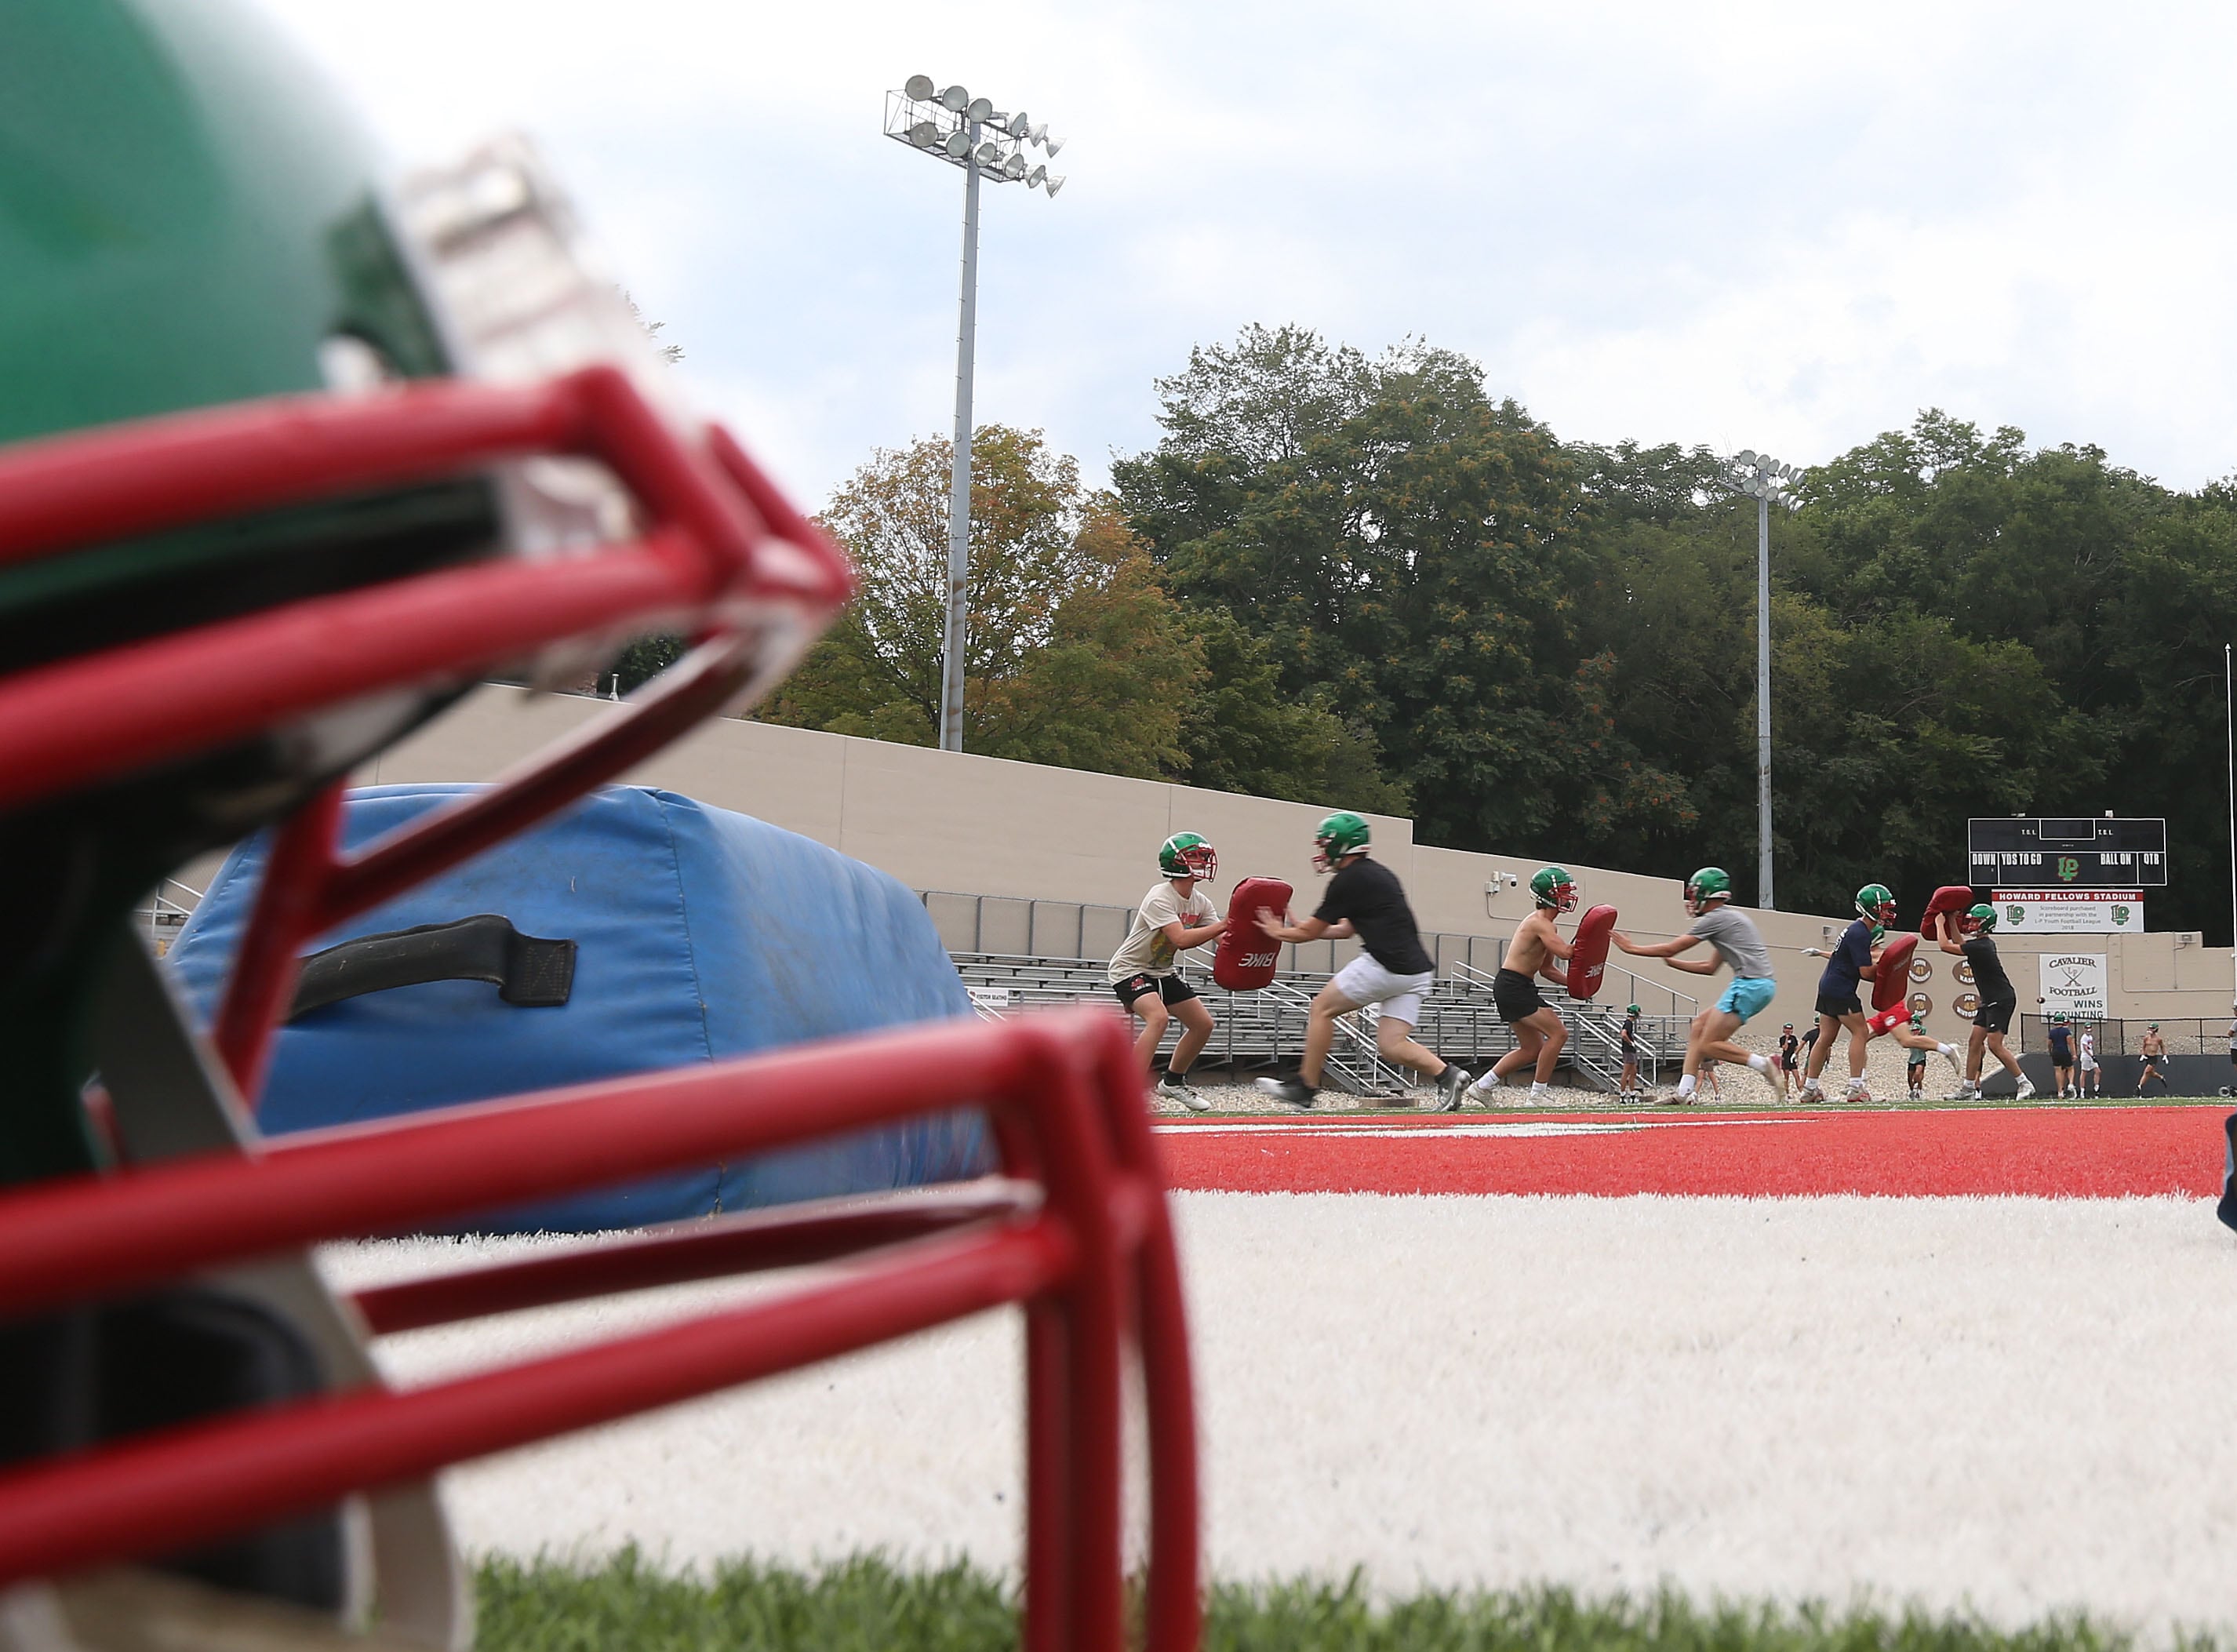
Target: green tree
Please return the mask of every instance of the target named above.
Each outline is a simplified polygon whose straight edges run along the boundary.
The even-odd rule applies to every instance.
[[[1184,762],[1178,737],[1184,714],[1203,677],[1201,651],[1111,500],[1082,489],[1074,459],[1049,452],[1039,433],[988,425],[974,435],[965,718],[967,748],[982,754],[1141,776],[1170,774]],[[835,493],[822,519],[854,558],[862,588],[855,602],[758,715],[764,720],[912,743],[936,743],[945,606],[949,444],[928,438],[898,451],[882,451]]]
[[[1114,480],[1130,519],[1150,543],[1170,586],[1192,605],[1222,608],[1265,648],[1283,697],[1330,710],[1369,735],[1413,799],[1423,839],[1462,847],[1561,845],[1565,854],[1686,815],[1684,784],[1643,759],[1606,714],[1607,662],[1581,644],[1581,599],[1604,573],[1582,531],[1590,508],[1573,465],[1547,432],[1511,401],[1493,401],[1474,362],[1415,340],[1371,360],[1292,327],[1248,329],[1232,344],[1193,351],[1187,371],[1159,383],[1165,438],[1155,449],[1114,465]]]

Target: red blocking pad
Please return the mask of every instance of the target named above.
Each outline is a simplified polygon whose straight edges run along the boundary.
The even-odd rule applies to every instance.
[[[1909,968],[1920,938],[1915,934],[1906,933],[1891,936],[1880,955],[1873,982],[1872,1001],[1875,1012],[1884,1012],[1903,1008],[1906,1004],[1909,990]]]
[[[1947,914],[1954,917],[1965,912],[1976,902],[1971,886],[1938,887],[1920,917],[1920,934],[1934,939],[1934,919],[1937,915]]]
[[[1619,914],[1613,905],[1600,904],[1589,909],[1580,919],[1573,941],[1574,953],[1567,966],[1567,994],[1574,1000],[1589,1000],[1595,995],[1603,980],[1612,933]]]
[[[1257,923],[1261,913],[1280,919],[1287,913],[1292,895],[1291,886],[1278,879],[1248,876],[1237,885],[1231,895],[1228,909],[1229,927],[1217,941],[1212,966],[1212,977],[1221,988],[1231,991],[1256,990],[1270,984],[1277,971],[1281,945],[1265,935]]]

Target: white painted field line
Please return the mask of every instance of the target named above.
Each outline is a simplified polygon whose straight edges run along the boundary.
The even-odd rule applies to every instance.
[[[2077,1604],[2163,1635],[2170,1622],[2237,1626],[2237,1436],[2226,1419],[2237,1356],[2237,1251],[2202,1200],[1415,1198],[1191,1194],[1179,1196],[1200,1358],[1211,1566],[1226,1577],[1367,1569],[1377,1584],[1564,1582],[1592,1589],[1650,1588],[1666,1577],[1693,1591],[1971,1604],[2008,1625]],[[867,1548],[1009,1563],[1016,1554],[1018,1337],[1002,1314],[773,1384],[460,1471],[451,1481],[463,1532],[478,1549],[605,1550],[631,1537],[680,1563],[748,1551],[804,1559]],[[394,1339],[385,1358],[408,1381],[644,1321],[737,1290],[713,1285]],[[426,1265],[411,1246],[340,1253],[336,1270],[360,1280]]]

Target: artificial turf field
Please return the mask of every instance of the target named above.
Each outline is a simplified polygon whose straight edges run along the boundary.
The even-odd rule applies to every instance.
[[[2218,1194],[2221,1183],[2224,1098],[2158,1102],[2005,1102],[1724,1109],[1693,1107],[1627,1112],[1550,1107],[1511,1113],[1349,1113],[1276,1120],[1224,1114],[1158,1125],[1170,1185],[1178,1190],[1334,1193],[1944,1197],[2016,1196],[2105,1198]]]
[[[2111,1652],[2136,1644],[2130,1636],[2073,1615],[2008,1631],[1965,1615],[1721,1601],[1701,1606],[1673,1589],[1638,1597],[1583,1598],[1561,1589],[1508,1593],[1435,1591],[1378,1600],[1355,1579],[1211,1589],[1202,1643],[1208,1652]],[[868,1556],[810,1570],[745,1563],[726,1565],[705,1579],[677,1576],[628,1550],[594,1568],[492,1559],[479,1569],[478,1652],[994,1652],[1016,1646],[1017,1596],[1012,1585],[967,1565],[911,1571]],[[2180,1652],[2207,1652],[2231,1642],[2186,1631],[2169,1642]]]
[[[2237,1354],[2237,1247],[2214,1219],[2227,1101],[1485,1113],[1160,1118],[1188,1257],[1205,1424],[1210,1647],[1758,1648],[2079,1648],[2237,1643],[2236,1448],[2216,1422]],[[895,1350],[472,1472],[455,1487],[463,1534],[483,1563],[485,1649],[1012,1645],[1013,1346],[999,1315]],[[436,1332],[396,1340],[406,1378],[481,1355]]]

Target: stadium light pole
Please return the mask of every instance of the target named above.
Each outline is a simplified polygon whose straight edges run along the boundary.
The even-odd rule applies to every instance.
[[[2231,856],[2231,889],[2233,929],[2233,1013],[2237,1013],[2237,685],[2234,685],[2232,645],[2225,643],[2225,745],[2229,779],[2229,836]]]
[[[948,552],[940,716],[940,747],[951,751],[963,750],[963,712],[970,515],[970,487],[980,184],[982,175],[997,182],[1019,182],[1053,197],[1066,181],[1024,155],[1027,145],[1039,145],[1052,160],[1065,143],[1025,114],[998,111],[986,97],[974,98],[960,84],[936,90],[931,77],[918,74],[886,96],[885,135],[964,170],[965,195],[957,373],[948,523]]]
[[[1765,455],[1745,449],[1737,454],[1728,483],[1734,492],[1754,499],[1759,506],[1758,637],[1759,886],[1757,905],[1763,909],[1775,909],[1771,776],[1772,754],[1770,669],[1770,569],[1768,525],[1771,507],[1775,502],[1792,511],[1799,504],[1789,488],[1801,472]]]

